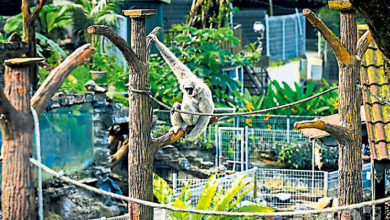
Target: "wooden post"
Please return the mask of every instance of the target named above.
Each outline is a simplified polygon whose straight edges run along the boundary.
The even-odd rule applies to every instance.
[[[32,139],[33,129],[33,121],[30,109],[30,94],[31,90],[30,77],[31,66],[44,61],[40,58],[18,58],[4,61],[6,65],[5,76],[5,96],[1,95],[1,104],[11,104],[2,111],[2,120],[1,118],[3,143],[2,148],[3,155],[2,170],[2,201],[3,219],[29,219],[36,220],[35,192],[33,180],[33,168],[28,159],[33,155]]]
[[[316,128],[327,132],[333,136],[339,143],[339,163],[338,182],[338,203],[340,206],[358,203],[362,201],[362,187],[361,134],[361,121],[360,114],[361,92],[356,86],[359,81],[361,55],[365,53],[371,40],[371,35],[369,31],[365,34],[357,41],[356,13],[348,1],[329,1],[329,6],[334,9],[340,10],[340,28],[341,38],[339,39],[313,12],[308,9],[304,9],[303,13],[312,25],[318,29],[332,49],[338,62],[339,68],[339,113],[341,120],[341,124],[337,125],[329,124],[319,119],[311,121],[305,121],[294,124],[296,129],[309,128]],[[346,212],[341,212],[338,219],[351,219],[350,213]]]
[[[362,153],[361,118],[360,114],[361,96],[361,92],[356,86],[360,80],[360,63],[352,59],[350,63],[346,65],[341,62],[338,62],[339,66],[339,112],[342,124],[352,132],[354,140],[344,145],[339,144],[339,152],[338,193],[338,204],[341,205],[355,204],[363,201],[362,190],[362,161],[361,157]],[[354,9],[348,8],[344,9],[340,8],[340,30],[341,42],[350,55],[355,55],[357,51],[357,36],[356,13]],[[341,219],[349,219],[352,217],[341,215]]]
[[[152,172],[155,152],[150,146],[151,140],[152,108],[151,101],[147,96],[129,91],[129,152],[128,157],[129,187],[129,196],[135,198],[141,199],[149,201],[153,201],[153,176]],[[147,63],[148,53],[146,43],[146,35],[145,18],[157,15],[155,10],[145,9],[139,10],[125,10],[124,15],[131,17],[131,47],[135,54],[142,63]],[[147,65],[141,69],[129,66],[129,85],[136,89],[143,90],[149,90],[149,77]],[[129,212],[132,219],[153,219],[153,211],[152,207],[140,206],[134,202],[129,205]]]

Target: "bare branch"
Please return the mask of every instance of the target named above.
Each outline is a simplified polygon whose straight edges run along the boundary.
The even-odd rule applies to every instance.
[[[351,131],[344,127],[332,124],[325,122],[322,120],[317,118],[313,120],[296,122],[294,125],[295,130],[296,129],[315,128],[326,132],[333,136],[338,142],[340,144],[353,141],[354,139],[353,133]]]
[[[332,49],[337,59],[344,64],[349,64],[351,59],[350,55],[339,39],[322,21],[309,9],[303,9],[303,14],[314,27],[320,32]]]
[[[177,134],[171,133],[173,132],[168,132],[168,133],[157,138],[152,138],[152,140],[150,145],[153,149],[154,147],[156,151],[167,145],[172,144],[181,138],[185,136],[185,134],[191,132],[192,127],[187,127],[186,131],[184,131],[181,129],[179,130]],[[208,125],[210,125],[214,124],[218,122],[218,118],[216,117],[211,117]]]
[[[29,18],[30,14],[31,14],[30,9],[30,0],[22,0],[22,4],[21,8],[23,19],[25,19]]]
[[[66,78],[75,68],[83,63],[92,56],[95,52],[94,48],[90,44],[86,44],[76,50],[70,55],[57,67],[53,70],[44,82],[33,96],[31,100],[31,105],[36,111],[39,116],[47,106],[51,98],[54,94],[60,87]]]
[[[151,36],[154,35],[158,37],[161,33],[162,32],[162,28],[160,27],[155,27],[148,35],[146,38],[146,45],[147,45],[146,49],[148,54],[150,54],[151,49],[153,44],[153,40]]]
[[[172,132],[168,132],[168,133],[157,138],[152,138],[152,140],[150,146],[156,150],[156,151],[163,147],[167,145],[172,144],[181,138],[184,137],[185,133],[184,131],[180,129],[177,134],[175,134]]]
[[[92,34],[101,35],[107,37],[121,52],[129,67],[133,67],[138,70],[142,68],[146,68],[146,64],[141,61],[138,58],[134,52],[125,40],[118,35],[111,29],[108,27],[104,25],[94,25],[89,27],[88,28],[88,33]]]
[[[46,1],[47,0],[39,0],[37,3],[37,5],[35,9],[32,14],[30,19],[34,20],[33,21],[37,19]]]
[[[368,48],[370,43],[372,40],[372,36],[370,30],[367,30],[363,36],[358,40],[357,45],[357,52],[356,56],[357,60],[361,60],[361,59],[365,53]]]

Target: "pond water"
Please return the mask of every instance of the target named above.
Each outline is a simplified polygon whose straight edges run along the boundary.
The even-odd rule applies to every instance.
[[[77,105],[69,107],[64,107],[53,110],[47,113],[46,112],[42,113],[39,121],[41,141],[41,151],[42,163],[51,168],[58,171],[63,169],[65,173],[70,173],[75,171],[84,169],[92,163],[93,159],[93,124],[92,120],[93,114],[93,109],[91,104],[86,104],[82,105]],[[50,177],[47,173],[43,172],[43,177],[46,178]],[[35,150],[35,138],[33,142]]]

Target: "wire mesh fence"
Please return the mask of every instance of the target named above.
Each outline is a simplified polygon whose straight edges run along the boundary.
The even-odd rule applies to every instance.
[[[175,196],[179,195],[182,191],[185,185],[189,185],[189,189],[188,190],[192,193],[191,194],[190,198],[192,207],[196,207],[196,205],[197,205],[203,189],[206,185],[208,181],[208,179],[174,179],[174,184],[173,182],[174,188],[174,194]],[[222,194],[228,190],[231,186],[234,181],[239,177],[244,176],[244,178],[243,182],[248,184],[253,182],[253,178],[256,172],[257,168],[252,168],[252,169],[245,171],[223,176],[219,178],[218,179],[218,186],[222,185],[223,192]]]
[[[269,56],[271,61],[277,61],[286,60],[305,55],[305,17],[301,14],[296,13],[291,15],[276,16],[268,17],[266,14],[266,40],[267,56]]]
[[[312,202],[317,202],[318,200],[326,195],[327,184],[324,171],[297,170],[283,169],[277,169],[259,168],[257,171],[257,182],[258,186],[257,189],[259,193],[267,203],[268,206],[282,208],[289,208],[289,207]]]
[[[222,184],[225,192],[229,188],[234,180],[243,174],[248,183],[254,183],[254,177],[256,173],[256,182],[254,190],[256,191],[257,199],[253,198],[253,193],[248,193],[245,199],[251,201],[267,205],[267,206],[281,208],[290,208],[297,205],[308,203],[316,202],[327,194],[327,183],[326,172],[322,171],[298,170],[279,169],[259,168],[253,168],[243,172],[239,172],[219,178],[219,184]],[[191,204],[194,208],[199,200],[203,189],[209,180],[206,179],[174,179],[174,194],[177,196],[186,184],[190,184],[189,189],[191,193]]]

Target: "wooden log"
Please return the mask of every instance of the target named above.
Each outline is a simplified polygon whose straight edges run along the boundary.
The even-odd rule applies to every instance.
[[[36,111],[39,116],[44,110],[47,106],[51,98],[54,94],[60,87],[68,75],[78,66],[82,64],[92,56],[95,52],[94,48],[89,44],[87,44],[82,46],[76,50],[70,55],[57,67],[53,70],[31,99],[31,103],[33,107]]]
[[[155,150],[150,147],[152,122],[152,108],[151,101],[148,96],[133,93],[129,90],[129,145],[128,156],[129,196],[135,198],[149,201],[153,201],[153,166]],[[148,70],[146,66],[148,58],[148,54],[146,42],[146,33],[145,18],[155,15],[157,13],[146,9],[144,10],[129,10],[124,13],[131,17],[131,47],[139,61],[146,65],[144,69],[138,65],[134,65],[129,66],[129,84],[132,88],[140,90],[148,90],[150,86]],[[139,205],[135,203],[129,203],[129,209],[130,219],[153,219],[153,208]]]
[[[343,63],[344,64],[349,64],[349,63],[351,59],[350,55],[340,40],[323,22],[309,9],[303,9],[303,14],[308,20],[322,35],[332,49],[338,61]]]
[[[3,153],[2,172],[2,203],[3,219],[21,219],[36,220],[35,192],[33,178],[33,168],[30,163],[29,159],[33,153],[32,141],[33,123],[30,107],[30,75],[31,65],[34,65],[42,61],[42,59],[27,59],[20,60],[6,60],[5,83],[5,94],[10,104],[16,110],[11,114],[7,115],[1,122],[3,143],[2,148]]]

